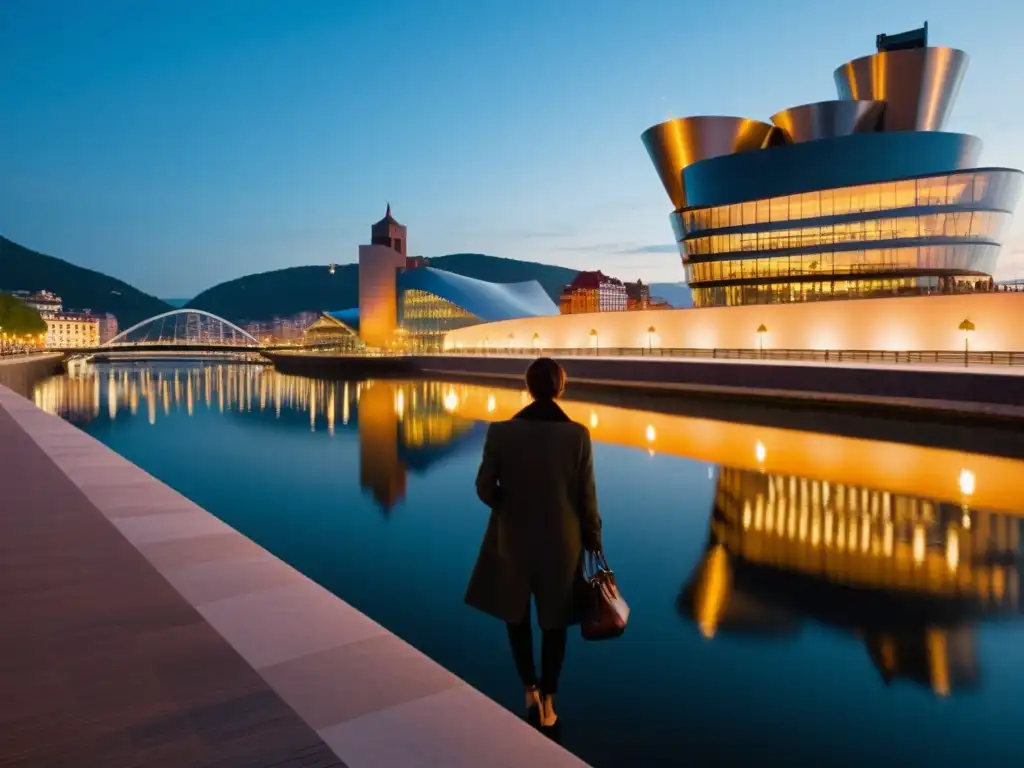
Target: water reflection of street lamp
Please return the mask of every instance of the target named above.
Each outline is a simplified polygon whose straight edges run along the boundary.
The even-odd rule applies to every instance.
[[[965,351],[964,362],[966,368],[968,366],[969,358],[969,334],[975,330],[975,324],[968,319],[964,319],[959,325],[959,329],[964,332],[964,347]]]
[[[764,351],[763,342],[764,336],[767,332],[767,328],[764,324],[760,324],[757,329],[757,334],[759,345],[759,350],[762,357],[764,356]]]
[[[599,340],[598,331],[595,329],[590,329],[589,335],[593,338],[594,342],[595,356],[599,347]]]
[[[656,332],[656,328],[652,324],[647,330],[648,335],[649,351],[652,351],[653,347],[653,339]]]
[[[964,529],[970,529],[970,517],[969,498],[974,494],[976,486],[976,478],[974,473],[970,469],[963,468],[960,473],[958,480],[959,489],[963,497],[963,501],[961,506],[963,515],[961,524]]]
[[[448,412],[454,412],[459,407],[459,399],[454,390],[450,390],[445,396],[443,400],[443,405]]]

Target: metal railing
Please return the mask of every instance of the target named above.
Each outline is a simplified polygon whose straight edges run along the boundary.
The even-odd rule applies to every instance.
[[[461,356],[589,357],[596,358],[637,357],[765,361],[788,361],[826,363],[843,363],[945,365],[979,365],[1012,366],[1024,365],[1024,352],[974,351],[963,352],[943,351],[826,350],[725,348],[721,349],[699,348],[673,348],[651,346],[643,347],[540,348],[464,348],[447,350],[442,354]]]

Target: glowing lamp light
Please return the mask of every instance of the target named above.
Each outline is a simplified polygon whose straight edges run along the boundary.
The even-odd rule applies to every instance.
[[[653,443],[656,439],[656,431],[654,426],[649,424],[646,428],[645,432],[645,436],[647,441]]]
[[[538,348],[540,341],[540,337],[539,333],[534,332],[532,339],[533,348]]]
[[[965,496],[970,496],[974,494],[976,483],[976,479],[974,473],[967,469],[962,469],[958,481],[960,491]]]
[[[444,408],[449,412],[454,412],[459,406],[459,399],[454,390],[450,390],[445,396],[443,400]]]
[[[599,421],[596,411],[592,410],[590,414],[590,417],[589,421],[591,429],[596,429],[598,425]]]
[[[599,346],[599,337],[597,329],[592,329],[589,331],[589,335],[593,340],[593,344],[596,350]]]
[[[395,411],[398,416],[402,415],[404,411],[404,393],[400,390],[396,392],[395,399]]]
[[[964,349],[965,351],[964,362],[966,368],[969,363],[969,339],[970,335],[975,329],[975,324],[969,319],[965,318],[958,326],[960,330],[964,332]]]
[[[762,354],[764,350],[764,337],[768,331],[767,327],[763,323],[758,326],[756,333],[758,339],[759,349]]]
[[[488,413],[493,413],[496,409],[496,401],[494,395],[489,395],[487,400],[486,407]]]
[[[653,347],[653,342],[656,332],[656,327],[652,325],[647,329],[648,339],[648,347],[650,351]]]
[[[764,463],[767,453],[765,445],[760,441],[758,441],[755,446],[755,457],[758,463]]]

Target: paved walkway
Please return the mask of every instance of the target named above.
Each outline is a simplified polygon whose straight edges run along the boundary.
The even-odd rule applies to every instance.
[[[168,766],[381,767],[584,766],[582,762],[392,634],[89,436],[0,386],[0,692],[0,766]]]

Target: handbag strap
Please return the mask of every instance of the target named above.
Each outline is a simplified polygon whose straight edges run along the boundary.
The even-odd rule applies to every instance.
[[[612,572],[602,551],[598,550],[596,551],[587,551],[584,566],[584,575],[588,580],[603,571],[612,574]]]

